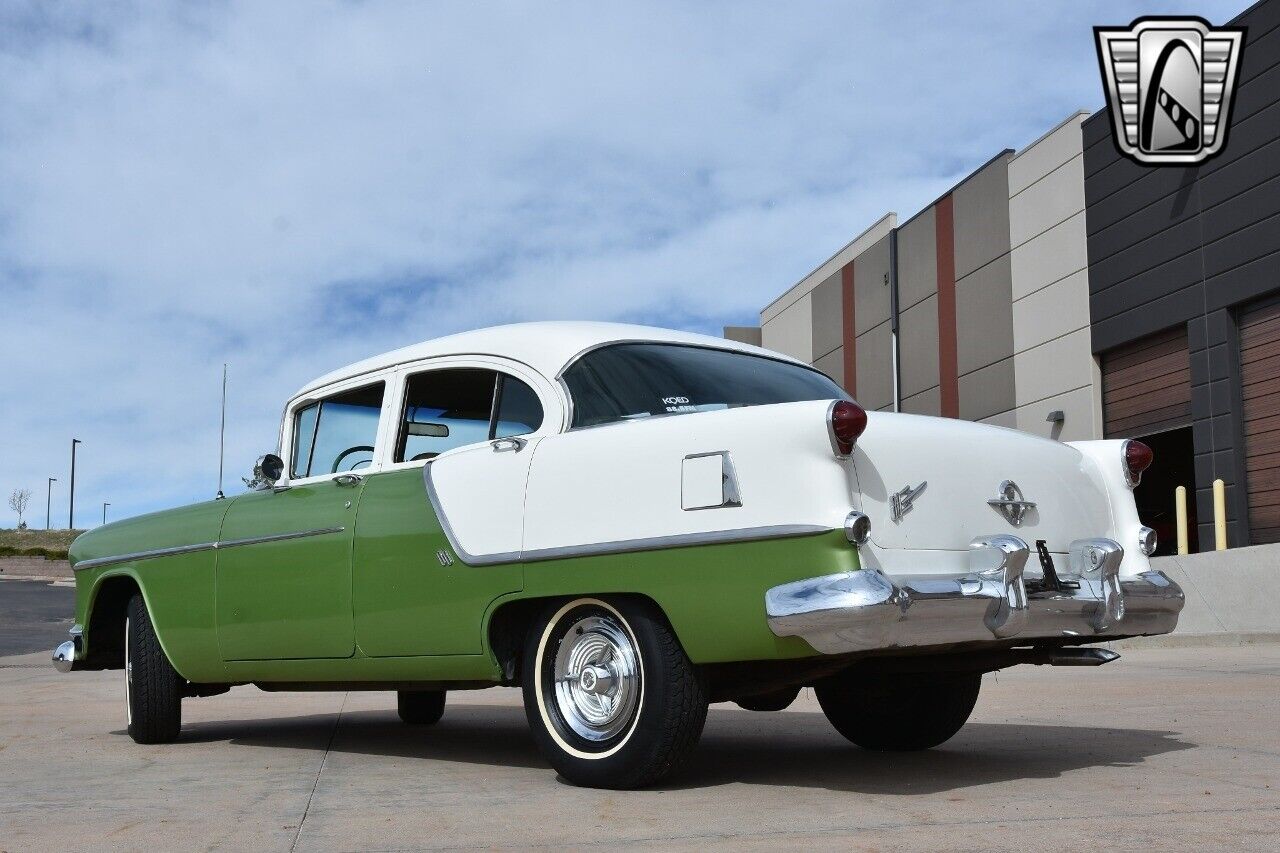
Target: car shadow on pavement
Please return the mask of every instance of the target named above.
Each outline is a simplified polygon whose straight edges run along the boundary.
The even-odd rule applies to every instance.
[[[319,714],[297,717],[210,721],[184,724],[180,743],[225,742],[239,746],[325,750],[332,736],[332,752],[518,767],[549,767],[539,754],[529,732],[522,707],[449,704],[442,721],[432,726],[411,726],[401,723],[394,711],[368,711],[344,712],[336,734],[333,730],[335,714]]]
[[[859,749],[838,736],[820,712],[798,711],[759,713],[714,706],[700,744],[686,771],[656,790],[683,790],[737,783],[805,787],[870,794],[933,794],[1000,782],[1057,777],[1084,768],[1133,766],[1153,756],[1196,747],[1167,730],[1025,723],[968,723],[956,737],[937,749],[911,753],[877,753]],[[236,746],[331,750],[335,752],[526,768],[550,768],[534,746],[522,707],[450,704],[441,723],[427,727],[404,726],[391,711],[345,712],[335,734],[334,714],[201,722],[185,725],[181,742],[227,742]]]
[[[870,794],[934,794],[1001,782],[1058,777],[1065,773],[1086,768],[1133,766],[1159,754],[1196,748],[1171,731],[1027,723],[968,723],[953,739],[932,750],[900,753],[864,751],[843,739],[819,712],[762,713],[723,709],[710,721],[688,770],[662,789],[673,790],[739,783],[810,787]]]

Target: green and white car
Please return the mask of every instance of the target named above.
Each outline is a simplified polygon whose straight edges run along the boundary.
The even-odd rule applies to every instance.
[[[1172,631],[1183,602],[1180,589],[1147,562],[1155,538],[1138,520],[1131,491],[1151,453],[1136,441],[1063,444],[988,425],[862,410],[835,382],[807,365],[761,348],[693,334],[604,323],[531,323],[458,334],[368,359],[307,384],[285,407],[276,453],[261,457],[248,493],[113,523],[80,536],[71,549],[77,588],[76,627],[53,655],[59,670],[124,670],[129,733],[141,744],[180,739],[182,701],[250,684],[266,690],[395,690],[404,722],[429,725],[441,719],[448,691],[519,685],[536,741],[557,772],[579,784],[626,789],[651,783],[683,765],[700,737],[709,702],[729,701],[761,712],[787,707],[803,686],[812,686],[828,718],[850,741],[871,749],[929,749],[958,732],[974,706],[983,673],[1021,663],[1097,665],[1116,655],[1087,645],[1104,639]]]

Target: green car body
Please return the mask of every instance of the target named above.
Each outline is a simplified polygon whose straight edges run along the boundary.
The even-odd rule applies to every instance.
[[[76,581],[81,669],[122,666],[123,604],[135,590],[143,596],[166,654],[182,677],[194,683],[415,682],[498,684],[508,680],[499,628],[524,617],[543,602],[570,596],[626,594],[649,598],[662,610],[694,664],[802,658],[817,654],[803,639],[776,636],[767,626],[763,600],[768,588],[807,577],[857,570],[858,556],[841,531],[770,539],[470,567],[455,555],[449,567],[437,563],[437,551],[453,552],[425,491],[420,469],[374,473],[350,490],[302,488],[277,493],[267,490],[119,521],[80,536],[70,550]],[[244,539],[323,530],[295,538],[240,544]],[[339,493],[343,504],[332,505],[329,493]]]

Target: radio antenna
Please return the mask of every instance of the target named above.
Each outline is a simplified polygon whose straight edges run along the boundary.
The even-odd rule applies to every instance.
[[[223,488],[224,459],[225,451],[225,428],[227,373],[227,366],[225,362],[223,366],[222,387],[221,412],[219,446],[219,461],[218,488],[215,500],[225,499]]]

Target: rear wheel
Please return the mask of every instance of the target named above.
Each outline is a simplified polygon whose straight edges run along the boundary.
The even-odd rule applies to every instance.
[[[549,607],[536,621],[527,639],[523,668],[525,710],[537,745],[551,764],[568,782],[591,787],[630,789],[652,783],[684,766],[696,745],[706,719],[708,702],[705,684],[660,613],[653,606],[633,600],[584,598]]]
[[[411,725],[431,725],[437,723],[443,715],[446,699],[446,690],[431,690],[429,691],[398,691],[397,696],[397,706],[398,714],[402,722]]]
[[[125,628],[125,666],[124,671],[127,727],[128,733],[135,742],[142,744],[168,743],[178,739],[181,727],[181,702],[185,681],[174,669],[159,643],[145,603],[140,594],[135,594],[128,604]]]
[[[876,675],[843,673],[824,680],[815,686],[816,696],[827,718],[842,735],[855,744],[866,749],[882,751],[910,751],[928,749],[939,745],[954,736],[966,722],[974,708],[981,684],[981,673],[928,675]]]

